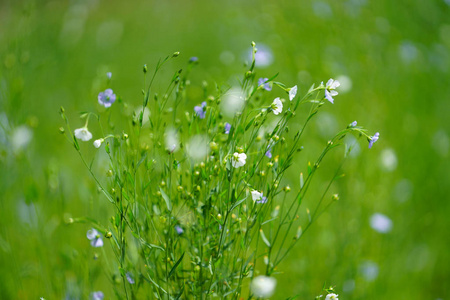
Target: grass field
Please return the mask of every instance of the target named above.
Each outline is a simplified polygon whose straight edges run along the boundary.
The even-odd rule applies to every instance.
[[[189,98],[194,106],[203,101],[202,83],[233,86],[248,68],[251,41],[255,41],[267,64],[256,66],[257,77],[270,77],[279,72],[278,79],[289,86],[298,85],[300,94],[305,94],[310,86],[332,78],[340,80],[342,85],[333,105],[326,105],[305,133],[303,154],[297,158],[284,181],[292,187],[298,185],[299,172],[306,172],[308,162],[313,161],[333,133],[355,120],[373,132],[380,132],[380,140],[369,151],[366,141],[358,140],[358,146],[343,167],[345,176],[334,184],[330,191],[339,194],[340,200],[328,209],[278,268],[276,293],[271,299],[283,299],[296,295],[301,299],[311,299],[320,294],[324,284],[335,286],[340,299],[449,299],[450,257],[448,233],[450,229],[450,155],[450,2],[446,0],[411,0],[235,1],[87,1],[24,1],[1,0],[0,8],[0,299],[63,299],[72,291],[80,291],[82,299],[87,299],[90,291],[103,290],[106,299],[114,298],[108,272],[92,258],[96,251],[86,238],[87,224],[66,225],[69,218],[88,216],[106,224],[112,213],[110,205],[100,194],[73,147],[58,131],[64,124],[58,110],[63,106],[75,129],[83,124],[78,112],[98,110],[97,94],[104,89],[106,72],[112,72],[112,88],[132,109],[142,104],[143,64],[152,71],[159,59],[178,51],[180,56],[168,62],[155,82],[154,90],[162,93],[175,70],[187,68],[190,57],[198,57],[198,64],[191,72]],[[304,206],[312,209],[344,151],[339,151],[327,158],[316,179]],[[393,225],[384,234],[371,227],[370,218],[377,213],[387,216]],[[112,255],[107,247],[97,255]]]

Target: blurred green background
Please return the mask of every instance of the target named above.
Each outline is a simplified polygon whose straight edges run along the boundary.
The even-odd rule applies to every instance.
[[[104,198],[92,193],[96,188],[72,147],[57,131],[63,123],[58,113],[59,107],[64,106],[74,128],[84,124],[77,118],[79,111],[96,110],[96,99],[108,70],[113,73],[113,90],[128,102],[136,106],[141,102],[142,65],[146,63],[151,69],[160,58],[177,51],[183,53],[164,69],[163,79],[184,66],[191,56],[198,57],[200,63],[192,73],[192,85],[201,86],[202,81],[232,84],[243,72],[251,40],[273,56],[269,65],[257,67],[258,76],[268,77],[280,71],[278,79],[289,86],[298,85],[300,94],[304,94],[312,83],[339,78],[343,84],[333,106],[327,105],[313,123],[303,145],[312,151],[300,158],[286,182],[294,187],[298,182],[298,170],[306,170],[306,162],[316,158],[318,151],[334,132],[355,120],[373,133],[379,130],[381,138],[370,151],[364,141],[344,166],[345,178],[332,187],[332,191],[340,194],[340,201],[324,214],[280,267],[277,290],[273,300],[299,294],[301,299],[312,299],[319,294],[323,284],[335,285],[341,299],[449,299],[450,295],[450,198],[449,122],[450,110],[450,0],[334,0],[224,1],[190,0],[148,1],[84,0],[31,1],[1,0],[0,9],[0,299],[62,299],[70,289],[103,290],[107,299],[112,298],[103,268],[92,261],[93,251],[85,236],[88,225],[65,226],[67,216],[90,216],[106,222],[111,210]],[[381,233],[370,227],[370,218],[375,213],[385,214],[393,223],[390,232]],[[317,189],[322,189],[330,175],[324,172],[316,182]],[[314,208],[314,191],[306,204]],[[93,273],[98,275],[98,282],[90,282]],[[156,86],[166,87],[166,83],[162,80]]]

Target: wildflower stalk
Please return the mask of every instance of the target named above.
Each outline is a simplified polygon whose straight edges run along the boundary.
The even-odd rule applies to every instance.
[[[109,158],[108,191],[92,167],[83,156],[77,134],[72,134],[66,116],[62,114],[70,133],[70,140],[99,188],[112,205],[114,212],[110,228],[111,245],[122,279],[119,295],[129,300],[149,291],[160,299],[203,298],[219,297],[237,299],[243,297],[246,280],[253,280],[252,289],[260,287],[261,282],[274,286],[273,277],[275,269],[293,248],[301,236],[288,243],[288,237],[293,226],[301,221],[297,215],[319,165],[330,151],[340,145],[340,140],[351,131],[365,137],[373,144],[379,136],[370,137],[361,127],[351,126],[335,135],[319,155],[294,197],[287,196],[288,188],[281,188],[287,170],[293,163],[307,127],[326,100],[338,94],[334,89],[339,85],[334,81],[311,89],[302,97],[296,97],[297,87],[289,88],[273,81],[278,74],[255,86],[255,58],[256,48],[253,43],[252,62],[240,84],[239,100],[244,102],[235,115],[223,119],[219,102],[228,95],[226,90],[218,88],[214,96],[208,95],[207,84],[203,85],[203,99],[199,99],[201,104],[193,109],[187,98],[188,75],[194,64],[190,62],[186,72],[176,71],[160,96],[153,92],[153,83],[162,66],[175,54],[158,62],[148,83],[145,65],[143,101],[139,112],[124,124],[127,133],[104,135],[102,121],[111,124],[111,107],[97,117],[102,137],[93,143],[100,152],[103,148]],[[289,93],[289,102],[283,103],[278,96],[270,105],[253,106],[254,98],[263,96],[273,86],[279,86],[284,93]],[[323,201],[337,176],[340,167],[325,189],[304,229],[303,234],[330,204],[324,206]],[[309,104],[309,112],[291,140],[286,132],[297,116],[297,109],[304,104]],[[260,133],[275,115],[274,128],[262,138]],[[81,141],[88,141],[92,136],[86,122]],[[106,96],[106,91],[101,94],[103,103],[110,106],[114,101]],[[193,140],[195,136],[202,136],[202,145],[196,150]],[[161,142],[173,131],[176,137],[164,146]],[[129,271],[139,275],[139,285],[129,278]],[[146,108],[152,113],[147,125],[143,126]],[[251,290],[247,296],[269,295]],[[257,265],[264,254],[265,267]],[[265,276],[257,276],[260,269],[264,269]],[[111,132],[121,125],[107,127]],[[132,254],[132,246],[136,246],[137,254]],[[191,113],[182,111],[188,106]],[[156,100],[149,104],[151,96]]]

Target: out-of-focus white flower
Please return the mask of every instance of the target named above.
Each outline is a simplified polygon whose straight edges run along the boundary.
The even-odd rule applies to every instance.
[[[251,190],[252,200],[254,201],[261,200],[263,193],[261,193],[255,190],[253,190],[252,192]]]
[[[221,103],[221,109],[225,116],[230,117],[230,118],[234,117],[236,113],[240,112],[242,110],[245,103],[244,93],[241,89],[237,87],[233,87],[224,95],[223,100]]]
[[[336,80],[330,78],[325,87],[325,97],[329,102],[333,103],[334,101],[333,97],[337,95],[338,95],[338,93],[335,89],[340,86],[340,82]]]
[[[178,150],[179,148],[179,142],[177,132],[174,128],[168,128],[166,132],[165,139],[166,149],[170,152],[172,153]]]
[[[265,298],[272,296],[275,290],[276,284],[276,280],[275,278],[261,275],[262,276],[259,276],[255,277],[251,283],[251,290],[252,292],[256,297]]]
[[[271,106],[272,109],[274,114],[277,115],[281,113],[283,108],[283,105],[279,97],[275,98]]]
[[[396,154],[394,150],[389,148],[388,149],[384,149],[381,153],[381,157],[380,158],[382,167],[385,171],[390,172],[394,171],[396,169],[398,162]]]
[[[198,161],[204,159],[208,154],[210,149],[209,144],[209,140],[207,136],[203,135],[195,135],[188,141],[187,146],[187,152],[189,156],[193,159]]]
[[[391,219],[390,219],[386,216],[380,213],[376,213],[371,216],[370,221],[370,226],[375,230],[378,232],[382,233],[386,233],[390,231],[391,230],[393,225]]]
[[[338,300],[338,295],[334,293],[332,293],[328,294],[325,298],[325,300]]]
[[[352,82],[351,78],[345,75],[341,75],[337,77],[337,80],[340,84],[340,92],[345,93],[351,90],[352,88]]]
[[[232,165],[234,168],[238,168],[245,165],[247,156],[246,155],[245,153],[239,153],[235,152],[232,157],[231,160]]]
[[[297,93],[298,87],[297,89],[297,85],[295,85],[295,86],[289,89],[289,100],[292,101],[295,97]]]
[[[143,113],[143,117],[142,124],[144,125],[149,122],[150,115],[150,111],[147,106],[146,108],[145,106]],[[140,115],[142,111],[142,106],[140,106],[135,109],[136,122],[137,121],[139,121]]]
[[[75,129],[74,133],[76,138],[82,141],[88,141],[92,138],[92,134],[89,132],[87,127],[83,127],[81,128]]]
[[[102,144],[104,140],[105,139],[98,139],[94,141],[93,144],[95,148],[99,148]]]
[[[22,149],[26,147],[30,142],[32,138],[33,134],[32,130],[27,126],[23,125],[18,127],[13,130],[11,140],[14,151],[17,151]]]

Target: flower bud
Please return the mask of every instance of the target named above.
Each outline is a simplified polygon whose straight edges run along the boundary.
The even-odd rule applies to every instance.
[[[148,65],[144,64],[143,69],[144,74],[146,74],[148,70],[147,66]]]
[[[213,142],[211,142],[210,145],[210,149],[213,151],[217,151],[218,150],[218,146],[217,143]]]
[[[112,233],[109,231],[107,231],[104,236],[106,237],[104,238],[111,238],[112,237]]]
[[[179,56],[180,54],[180,52],[176,51],[178,52],[174,52],[172,56],[173,58],[174,56],[174,58]]]

